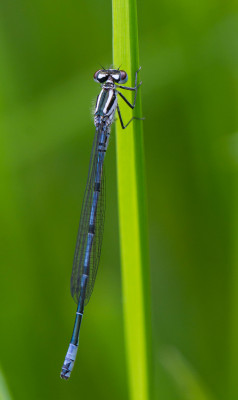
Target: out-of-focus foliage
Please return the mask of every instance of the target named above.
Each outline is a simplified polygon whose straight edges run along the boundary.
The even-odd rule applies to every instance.
[[[70,296],[69,284],[75,243],[94,130],[91,112],[93,101],[99,89],[91,77],[100,64],[110,65],[112,61],[111,4],[107,1],[54,1],[0,0],[0,167],[1,193],[0,199],[1,269],[0,289],[1,307],[0,362],[12,399],[37,400],[76,398],[114,400],[128,398],[122,319],[115,163],[115,140],[113,132],[106,162],[107,200],[105,231],[101,262],[93,296],[85,311],[78,357],[71,380],[67,383],[60,380],[59,375],[71,333],[76,306]],[[138,4],[143,110],[145,116],[144,129],[152,286],[152,307],[154,398],[166,400],[212,400],[237,399],[236,377],[238,370],[238,257],[237,134],[238,8],[235,3],[210,0],[200,2],[139,0]]]

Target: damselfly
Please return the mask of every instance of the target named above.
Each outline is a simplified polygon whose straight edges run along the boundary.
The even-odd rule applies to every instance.
[[[117,93],[125,101],[128,106],[134,109],[136,101],[137,90],[142,82],[137,85],[137,76],[140,69],[135,74],[135,87],[120,86],[128,81],[128,77],[125,71],[117,69],[100,69],[94,73],[94,80],[101,84],[101,91],[97,98],[94,116],[94,122],[96,129],[91,155],[88,176],[81,213],[71,278],[71,294],[73,298],[78,305],[77,308],[73,333],[61,372],[61,378],[68,380],[70,376],[75,360],[78,348],[79,334],[82,318],[84,311],[84,307],[89,301],[94,285],[100,257],[104,224],[105,198],[104,194],[105,186],[103,167],[105,155],[108,145],[110,134],[110,128],[117,110],[120,122],[123,129],[125,129],[133,119],[141,119],[134,117],[124,126],[117,100]],[[134,100],[132,105],[117,88],[133,91],[135,92]]]

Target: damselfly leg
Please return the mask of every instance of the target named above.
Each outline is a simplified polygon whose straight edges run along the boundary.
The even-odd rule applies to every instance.
[[[119,106],[117,104],[117,110],[118,114],[122,129],[126,129],[129,124],[134,120],[144,120],[144,118],[134,117],[132,117],[126,125],[124,125],[121,114]]]
[[[138,74],[141,69],[141,67],[136,71],[135,76],[135,86],[133,87],[128,87],[120,85],[116,85],[116,88],[118,88],[118,87],[122,89],[133,91],[135,91],[135,94],[133,104],[130,103],[125,97],[125,96],[116,89],[117,93],[119,94],[128,105],[129,106],[133,109],[134,109],[136,103],[137,91],[140,86],[141,86],[142,82],[141,80],[137,86],[137,80]]]
[[[116,90],[117,92],[120,96],[130,108],[134,109],[135,107],[137,92],[138,88],[141,86],[142,82],[142,80],[137,86],[137,81],[138,73],[141,69],[141,67],[136,71],[135,76],[135,86],[133,87],[127,87],[119,85],[116,85],[116,88],[119,87],[126,90],[135,91],[135,94],[133,104],[130,103],[126,98],[120,91]],[[132,117],[126,125],[124,125],[119,107],[117,103],[117,110],[118,114],[122,129],[124,129],[134,120],[144,120],[144,118],[134,117]]]

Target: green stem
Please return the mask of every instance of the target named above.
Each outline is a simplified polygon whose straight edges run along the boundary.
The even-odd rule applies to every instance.
[[[130,393],[130,399],[135,400],[148,400],[150,396],[150,362],[151,334],[150,311],[149,268],[145,192],[144,160],[143,145],[142,121],[134,120],[124,132],[118,120],[116,124],[117,161],[118,196],[120,240],[122,273],[123,301],[125,334]],[[127,85],[134,86],[134,80],[135,72],[139,66],[137,21],[136,0],[113,0],[113,60],[115,69],[120,66],[128,73],[129,79]],[[131,109],[121,100],[120,107],[124,123],[128,122],[133,115]],[[141,117],[140,87],[138,94],[135,110],[135,116]],[[126,94],[129,101],[132,101],[132,95],[128,90]]]
[[[237,205],[238,195],[238,187],[237,183],[238,179],[237,168],[237,164],[235,164],[234,169],[235,173],[233,175],[235,179],[233,200],[234,198],[233,209],[233,232],[232,230],[233,243],[232,262],[233,260],[232,269],[230,294],[231,304],[230,311],[231,309],[230,318],[230,342],[229,377],[230,381],[229,382],[230,385],[229,390],[229,399],[234,400],[238,398],[237,374],[238,368],[238,344],[237,340],[238,330],[238,223],[237,225],[238,217],[238,209]]]

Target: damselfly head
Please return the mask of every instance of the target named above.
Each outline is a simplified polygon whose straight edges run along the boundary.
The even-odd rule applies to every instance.
[[[96,82],[103,83],[107,81],[108,80],[113,80],[113,82],[117,83],[121,83],[123,84],[127,82],[128,78],[127,73],[123,70],[108,69],[106,70],[102,69],[97,71],[96,71],[94,75],[94,79]]]

